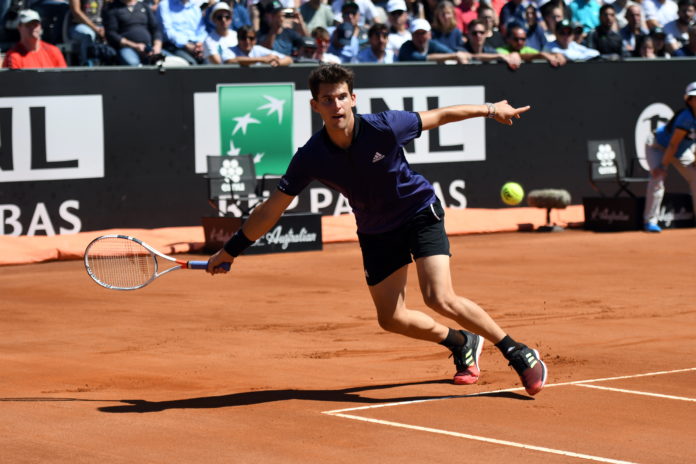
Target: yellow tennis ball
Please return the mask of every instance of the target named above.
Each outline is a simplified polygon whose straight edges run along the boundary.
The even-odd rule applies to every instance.
[[[513,206],[520,204],[524,197],[524,191],[522,187],[519,183],[513,182],[507,182],[502,186],[500,194],[502,200],[505,204]]]

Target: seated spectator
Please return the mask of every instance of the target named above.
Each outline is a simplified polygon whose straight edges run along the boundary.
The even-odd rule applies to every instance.
[[[550,1],[542,6],[542,15],[545,27],[545,39],[546,43],[550,42],[555,40],[556,25],[562,21],[565,17],[564,12],[564,8],[556,2]]]
[[[432,28],[432,40],[438,42],[455,51],[464,49],[464,42],[462,32],[457,26],[454,10],[455,10],[454,4],[447,0],[443,0],[437,6],[435,10],[434,21],[431,26]]]
[[[487,45],[494,48],[494,49],[505,45],[505,41],[498,28],[498,16],[493,8],[482,2],[477,10],[478,18],[483,21],[487,28],[486,38],[485,40]]]
[[[617,59],[623,55],[623,45],[621,36],[616,30],[617,26],[614,7],[610,4],[604,4],[600,9],[600,25],[595,28],[586,38],[586,45],[591,48],[598,50],[601,56],[605,58]]]
[[[317,49],[315,57],[321,63],[330,63],[341,64],[341,59],[337,56],[328,52],[330,44],[330,35],[327,29],[320,27],[316,27],[312,32],[311,36],[314,38],[317,45]]]
[[[411,34],[408,28],[409,17],[406,4],[404,0],[389,0],[386,8],[388,15],[388,23],[390,27],[387,48],[391,51],[393,55],[397,55],[404,42],[411,39]]]
[[[616,0],[611,4],[615,7],[616,20],[619,30],[627,25],[626,15],[628,7],[633,5],[640,6],[632,0]],[[605,1],[604,4],[608,4],[610,3]]]
[[[506,63],[510,69],[515,70],[519,68],[522,62],[519,54],[515,53],[502,54],[498,53],[496,49],[490,46],[485,43],[486,25],[482,20],[476,19],[470,22],[468,26],[468,41],[466,42],[464,51],[468,52],[473,59],[483,62],[492,62],[501,61]]]
[[[566,64],[565,58],[559,52],[541,52],[526,45],[527,36],[524,28],[519,24],[511,23],[508,28],[507,45],[506,45],[495,50],[502,55],[517,54],[523,62],[528,62],[539,59],[545,60],[552,66],[556,67]]]
[[[570,21],[581,24],[583,27],[583,33],[585,36],[588,34],[599,25],[599,14],[600,4],[595,0],[572,0],[569,6],[571,14]]]
[[[57,47],[41,40],[43,31],[40,16],[35,10],[21,10],[18,15],[18,23],[17,27],[19,34],[19,42],[10,48],[5,56],[2,67],[13,69],[44,68],[63,68],[67,67],[64,57]]]
[[[320,0],[308,0],[299,7],[299,11],[308,30],[313,31],[318,27],[326,29],[333,27],[336,23],[333,11],[329,5]]]
[[[330,53],[340,57],[343,63],[349,63],[354,60],[363,44],[367,41],[367,32],[360,25],[360,11],[357,5],[353,2],[344,2],[342,9],[343,22],[336,27],[333,34],[329,50]]]
[[[215,30],[216,26],[212,18],[212,11],[214,6],[221,2],[225,3],[229,6],[231,14],[231,21],[229,25],[229,28],[236,32],[236,30],[245,25],[252,25],[251,17],[244,3],[240,0],[214,0],[208,3],[208,7],[204,10],[203,15],[206,32],[209,34]]]
[[[690,26],[688,32],[689,40],[687,44],[676,51],[674,56],[683,57],[692,57],[696,56],[696,23],[695,25]]]
[[[232,48],[231,51],[234,56],[233,62],[243,66],[267,64],[273,67],[290,65],[294,61],[290,57],[256,44],[257,37],[255,32],[251,26],[243,26],[237,31],[238,45]]]
[[[183,59],[188,63],[192,65],[203,63],[203,44],[206,34],[201,10],[197,3],[190,0],[160,0],[157,13],[163,35],[163,48],[174,55]]]
[[[655,54],[655,50],[653,40],[649,35],[645,35],[637,38],[636,48],[634,56],[648,59],[652,59],[657,58]]]
[[[668,50],[672,53],[684,46],[689,42],[689,35],[688,30],[690,25],[696,24],[696,0],[680,0],[678,4],[678,18],[668,23],[664,27],[664,31],[666,35],[666,43]]]
[[[569,61],[585,61],[593,59],[599,56],[599,51],[582,45],[576,42],[572,39],[573,33],[573,27],[570,21],[564,20],[557,25],[556,34],[556,40],[547,44],[544,51],[563,54]]]
[[[645,14],[647,27],[650,29],[657,27],[663,28],[666,24],[678,18],[678,6],[676,2],[672,0],[643,0],[642,5]]]
[[[353,3],[357,5],[360,15],[358,24],[362,27],[369,26],[375,23],[382,23],[383,21],[380,15],[379,11],[371,0],[334,0],[331,5],[335,17],[341,17],[343,14],[343,7],[345,3]]]
[[[392,50],[387,47],[388,41],[388,29],[386,25],[382,24],[374,24],[368,31],[368,42],[369,46],[362,49],[358,54],[355,61],[361,63],[378,63],[389,64],[395,62],[395,56]]]
[[[640,37],[648,35],[648,30],[642,27],[642,11],[639,5],[631,5],[626,8],[625,16],[627,24],[619,30],[622,40],[622,46],[625,54],[628,54],[634,56],[639,56],[639,52],[638,41]]]
[[[106,5],[103,12],[103,23],[108,43],[117,51],[119,64],[131,66],[140,66],[144,64],[151,64],[151,60],[159,57],[162,52],[162,34],[154,14],[151,9],[138,0],[115,0]]]
[[[398,57],[398,61],[402,62],[413,61],[434,61],[438,62],[453,61],[459,64],[467,64],[470,60],[470,55],[462,51],[455,51],[437,42],[431,40],[431,27],[427,20],[421,19],[416,19],[412,21],[411,27],[412,39],[404,43],[401,48]]]
[[[297,55],[294,59],[294,63],[315,63],[319,64],[319,60],[315,57],[318,47],[315,39],[311,37],[303,37],[303,46],[299,50]]]
[[[268,32],[259,36],[259,43],[263,46],[286,56],[296,56],[303,45],[303,36],[309,35],[304,29],[304,22],[301,15],[294,10],[287,9],[277,0],[273,0],[265,12],[265,18],[268,25]]]
[[[475,0],[459,0],[459,1],[455,9],[454,16],[456,27],[464,34],[466,34],[468,29],[468,25],[472,20],[477,18],[477,10],[479,6],[479,2]],[[437,19],[438,11],[438,7],[436,6],[432,23],[433,26]]]
[[[208,63],[215,64],[234,62],[234,57],[230,52],[232,48],[238,45],[237,32],[229,28],[232,18],[232,11],[228,4],[222,0],[211,7],[210,17],[215,26],[215,30],[208,34],[203,43],[203,57]]]
[[[650,30],[649,34],[653,41],[655,51],[655,55],[660,58],[670,58],[671,56],[667,48],[666,43],[666,35],[662,27],[655,27]]]
[[[72,16],[68,31],[69,38],[74,41],[77,46],[77,60],[79,66],[89,66],[101,64],[111,64],[116,56],[115,50],[105,43],[105,31],[102,21],[102,15],[104,0],[69,0],[69,6]]]
[[[546,38],[546,34],[544,22],[539,20],[539,12],[534,4],[529,4],[525,10],[526,22],[527,46],[541,51],[548,41]]]

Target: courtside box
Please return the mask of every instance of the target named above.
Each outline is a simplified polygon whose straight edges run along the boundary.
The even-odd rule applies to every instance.
[[[323,246],[322,239],[322,223],[320,214],[289,214],[282,216],[272,228],[243,253],[246,254],[258,254],[292,252],[322,250]],[[206,251],[214,252],[221,248],[226,241],[241,227],[244,219],[233,217],[203,217],[202,222],[204,230]]]
[[[585,220],[585,229],[589,230],[606,232],[615,231],[642,230],[643,224],[643,213],[645,202],[645,198],[621,197],[584,197],[583,201]],[[658,218],[658,224],[664,229],[694,227],[694,214],[690,195],[681,193],[666,193],[664,197]]]

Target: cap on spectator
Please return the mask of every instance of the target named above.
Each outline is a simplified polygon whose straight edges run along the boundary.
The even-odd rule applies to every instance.
[[[311,37],[303,37],[303,46],[306,48],[311,48],[316,49],[317,47],[317,43],[315,39]]]
[[[25,24],[34,21],[41,21],[39,13],[34,10],[28,9],[22,10],[18,13],[18,20],[19,24]]]
[[[410,28],[411,33],[415,33],[417,31],[422,30],[427,32],[431,31],[431,27],[429,22],[428,21],[424,19],[419,18],[412,21]]]
[[[354,13],[359,11],[359,6],[354,2],[349,0],[349,1],[344,2],[344,3],[341,8],[341,12],[344,13],[349,10]]]
[[[216,3],[215,3],[211,10],[210,18],[214,16],[216,12],[221,11],[231,11],[229,5],[224,1],[220,1]]]
[[[692,96],[696,96],[696,81],[691,83],[686,87],[685,95],[685,99],[687,99]]]
[[[574,29],[574,25],[567,19],[564,19],[556,24],[556,31],[560,31],[566,29],[570,29],[571,31]]]
[[[405,1],[403,0],[389,0],[387,4],[387,8],[386,8],[388,13],[391,13],[395,11],[400,11],[404,12],[407,11],[407,7]]]
[[[276,0],[272,0],[274,1],[269,2],[266,8],[267,13],[268,12],[275,12],[284,9],[283,5],[280,1]]]
[[[655,37],[665,38],[667,36],[666,35],[662,27],[658,26],[651,28],[649,32],[649,35],[654,38]]]

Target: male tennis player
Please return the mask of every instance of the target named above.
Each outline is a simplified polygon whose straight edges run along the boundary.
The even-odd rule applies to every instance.
[[[409,167],[402,147],[422,132],[448,123],[475,117],[488,117],[509,125],[530,107],[514,108],[505,101],[480,105],[459,105],[419,112],[396,111],[359,115],[352,112],[356,105],[352,70],[334,64],[317,67],[309,75],[309,85],[312,95],[311,108],[322,117],[324,127],[296,152],[276,191],[264,202],[255,208],[240,230],[208,260],[208,273],[228,272],[217,266],[232,261],[274,225],[292,201],[314,178],[346,196],[355,214],[367,283],[376,308],[379,324],[383,329],[417,339],[440,343],[452,351],[456,370],[454,384],[474,384],[480,376],[478,364],[484,337],[496,345],[519,375],[528,394],[534,395],[543,389],[548,372],[537,351],[515,341],[476,303],[455,294],[450,275],[450,248],[444,225],[444,211],[429,182]],[[468,330],[455,330],[439,323],[423,312],[408,309],[405,303],[407,268],[414,258],[421,290],[426,305]]]

